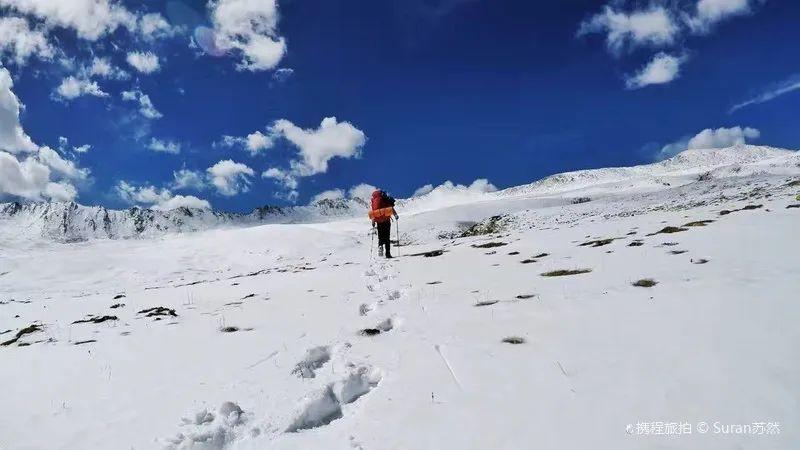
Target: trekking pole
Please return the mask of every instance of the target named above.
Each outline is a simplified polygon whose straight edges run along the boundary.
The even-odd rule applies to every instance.
[[[396,248],[397,256],[399,257],[400,240],[399,225],[399,218],[396,218],[395,220],[396,224],[396,228],[397,240]]]
[[[371,238],[370,251],[370,261],[372,261],[373,257],[372,253],[373,251],[375,234],[374,226],[370,231]]]

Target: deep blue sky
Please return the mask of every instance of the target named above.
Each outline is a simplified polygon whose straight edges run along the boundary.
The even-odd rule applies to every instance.
[[[602,34],[575,37],[581,22],[602,9],[599,1],[397,0],[280,1],[279,34],[286,38],[288,51],[278,66],[295,70],[285,82],[273,81],[273,71],[236,71],[236,55],[214,58],[189,47],[188,33],[145,46],[131,42],[123,30],[94,43],[78,40],[70,30],[53,30],[59,46],[79,61],[101,53],[126,70],[125,51],[152,50],[162,58],[161,71],[124,80],[97,80],[110,98],[83,96],[67,102],[53,100],[52,92],[69,72],[52,62],[32,61],[22,67],[6,64],[15,80],[14,91],[26,107],[21,119],[26,132],[39,144],[57,147],[59,136],[67,137],[72,145],[92,144],[91,151],[76,156],[78,164],[92,171],[92,182],[79,188],[79,203],[127,207],[114,188],[122,179],[134,185],[167,186],[178,168],[202,171],[224,158],[248,165],[255,171],[249,191],[226,197],[212,189],[180,191],[209,200],[217,210],[248,210],[263,204],[287,204],[275,195],[285,189],[258,174],[272,166],[285,167],[293,151],[286,141],[254,157],[242,149],[211,145],[224,135],[243,136],[266,127],[277,119],[286,119],[303,128],[318,128],[323,117],[335,116],[363,131],[368,138],[360,159],[333,159],[327,172],[300,179],[298,204],[323,190],[349,187],[364,182],[382,187],[403,198],[422,185],[450,180],[465,184],[484,177],[500,188],[527,183],[552,173],[587,168],[652,162],[655,149],[708,128],[747,126],[761,130],[757,143],[799,149],[798,118],[800,91],[729,113],[729,108],[799,73],[800,3],[775,0],[755,4],[752,13],[721,22],[705,35],[684,34],[675,48],[688,56],[679,78],[669,83],[632,90],[625,88],[625,77],[645,65],[659,49],[637,48],[616,56],[607,50]],[[168,12],[164,2],[146,2],[148,12],[159,12],[187,29],[208,23],[205,1],[182,2],[198,14]],[[149,95],[164,118],[149,121],[136,115],[136,104],[121,101],[120,92],[134,87]],[[181,142],[181,154],[156,153],[145,148],[151,137]],[[137,129],[148,136],[136,138]]]

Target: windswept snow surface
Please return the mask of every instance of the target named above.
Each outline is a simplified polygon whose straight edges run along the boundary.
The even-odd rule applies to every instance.
[[[795,449],[800,441],[800,305],[800,242],[797,238],[800,205],[800,168],[796,153],[758,147],[743,147],[717,151],[695,151],[658,165],[563,174],[528,186],[452,200],[421,196],[401,206],[399,259],[377,260],[364,218],[309,224],[277,224],[162,234],[146,239],[100,239],[65,244],[39,238],[16,238],[6,222],[0,252],[0,344],[0,399],[0,449],[531,449]],[[663,435],[671,423],[691,426],[691,434]],[[541,276],[552,271],[591,270],[567,276]],[[650,288],[631,285],[642,278],[658,282]],[[750,431],[739,433],[731,425],[748,425]],[[699,422],[709,424],[708,433],[700,433]]]

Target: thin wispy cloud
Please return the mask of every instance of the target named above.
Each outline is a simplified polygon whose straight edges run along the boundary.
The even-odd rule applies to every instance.
[[[737,104],[732,107],[729,112],[732,113],[749,106],[768,102],[784,95],[800,90],[800,74],[796,74],[791,77],[766,89],[759,94],[743,102]]]

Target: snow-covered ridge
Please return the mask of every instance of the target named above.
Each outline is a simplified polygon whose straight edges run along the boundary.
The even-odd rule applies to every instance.
[[[763,146],[740,145],[722,149],[687,150],[669,159],[651,164],[630,167],[591,169],[556,174],[530,184],[510,188],[495,192],[489,182],[475,183],[471,186],[442,185],[423,195],[397,201],[402,214],[413,214],[463,204],[513,197],[531,197],[599,195],[622,191],[656,190],[688,184],[702,178],[720,178],[749,175],[756,173],[796,174],[800,165],[800,154],[795,151]],[[97,206],[84,206],[73,203],[0,203],[0,236],[42,237],[65,242],[102,238],[152,237],[169,233],[191,232],[223,227],[278,223],[310,223],[361,217],[368,205],[361,199],[327,199],[308,206],[280,207],[264,206],[244,215],[198,209],[181,208],[169,211],[159,211],[135,207],[127,210],[113,210]]]
[[[138,237],[150,237],[171,233],[191,232],[230,226],[241,226],[272,223],[291,223],[328,221],[334,218],[348,217],[362,213],[367,206],[359,200],[324,200],[309,206],[285,207],[263,206],[247,214],[226,213],[201,209],[180,208],[168,211],[162,211],[135,207],[125,210],[114,210],[99,206],[85,206],[72,202],[30,203],[0,203],[0,230],[4,234],[25,237],[43,237],[59,241],[70,242],[101,238],[116,239]]]

